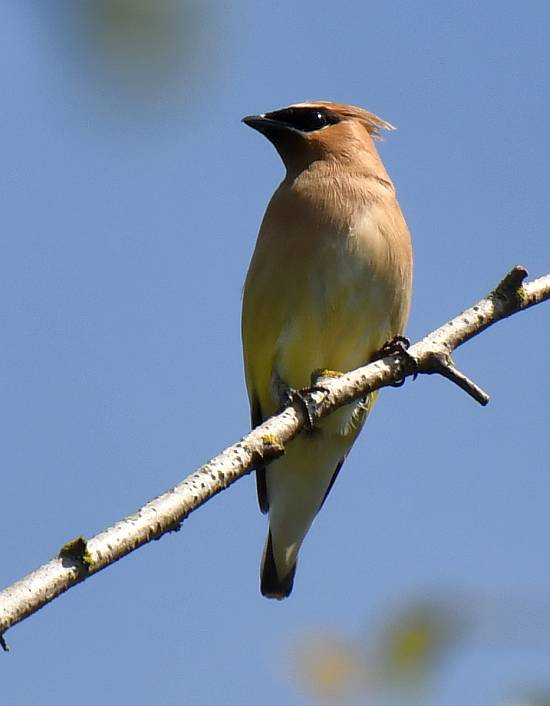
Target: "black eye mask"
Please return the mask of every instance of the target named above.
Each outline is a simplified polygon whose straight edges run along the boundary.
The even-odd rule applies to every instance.
[[[323,108],[305,107],[292,107],[265,114],[265,117],[302,132],[312,132],[342,121],[340,117],[329,110]]]

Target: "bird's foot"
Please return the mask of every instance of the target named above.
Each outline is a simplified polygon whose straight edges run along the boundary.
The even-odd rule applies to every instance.
[[[399,358],[407,360],[414,370],[413,379],[414,380],[418,377],[418,369],[416,361],[408,352],[408,348],[410,347],[410,340],[404,336],[399,335],[384,344],[380,350],[373,355],[371,362],[393,355]],[[404,377],[391,384],[394,387],[401,387],[404,383],[406,378]]]
[[[277,382],[275,390],[280,404],[280,412],[289,406],[296,404],[301,408],[305,421],[304,429],[308,432],[314,432],[316,430],[307,399],[307,395],[312,392],[327,392],[326,388],[316,382],[323,378],[328,378],[330,373],[331,378],[340,374],[335,371],[328,371],[324,370],[314,372],[311,377],[311,387],[297,389],[291,387],[279,379]]]
[[[309,432],[314,432],[314,425],[308,405],[305,396],[310,390],[310,388],[296,389],[286,386],[284,389],[279,391],[279,398],[281,405],[281,411],[287,407],[296,404],[300,407],[303,413],[305,421],[305,430]]]
[[[310,393],[314,392],[329,393],[328,387],[323,386],[323,380],[340,377],[344,374],[339,371],[328,369],[317,369],[311,375],[311,383],[309,387],[297,389],[289,386],[283,381],[279,379],[276,380],[276,393],[280,403],[280,411],[293,404],[298,404],[302,410],[305,420],[305,430],[310,433],[317,431],[309,407],[306,396]]]

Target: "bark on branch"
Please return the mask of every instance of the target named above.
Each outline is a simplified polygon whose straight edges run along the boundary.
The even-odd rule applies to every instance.
[[[252,470],[260,461],[264,464],[284,453],[284,448],[308,423],[315,422],[339,407],[382,387],[397,384],[409,376],[421,373],[442,375],[456,384],[482,404],[489,402],[487,394],[454,366],[451,357],[452,351],[498,321],[550,298],[550,274],[523,285],[527,272],[523,267],[515,267],[489,295],[412,346],[407,351],[397,352],[339,377],[317,379],[314,387],[281,413],[268,420],[238,442],[225,450],[173,488],[145,505],[139,510],[88,540],[81,538],[68,542],[55,558],[0,592],[0,647],[8,648],[2,636],[6,630],[27,617],[70,588],[148,542],[180,527],[183,520],[194,510]]]

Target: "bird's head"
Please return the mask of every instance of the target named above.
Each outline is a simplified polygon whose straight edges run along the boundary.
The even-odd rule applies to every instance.
[[[373,139],[379,138],[380,129],[395,129],[391,125],[375,115],[361,108],[328,101],[308,101],[270,112],[243,118],[243,122],[261,133],[274,145],[288,170],[292,172],[306,168],[313,162],[319,160],[335,160],[349,163],[376,155]]]

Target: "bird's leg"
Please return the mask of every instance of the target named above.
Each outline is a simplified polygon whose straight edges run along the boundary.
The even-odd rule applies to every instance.
[[[280,376],[275,373],[273,377],[273,388],[275,395],[279,402],[280,406],[280,411],[282,411],[287,407],[296,403],[299,405],[302,410],[305,420],[305,431],[314,432],[314,425],[305,396],[306,393],[310,391],[308,388],[300,389],[296,389],[289,386]]]
[[[415,359],[408,353],[408,349],[410,346],[410,340],[404,336],[398,335],[384,344],[381,349],[374,354],[371,359],[371,362],[381,359],[388,356],[394,355],[399,358],[408,360],[414,371],[413,380],[417,379],[418,373],[418,367]],[[403,385],[406,378],[404,377],[391,384],[394,387],[399,387]]]
[[[296,389],[289,386],[280,376],[275,373],[273,377],[273,389],[276,397],[279,401],[281,411],[290,405],[297,403],[301,408],[303,412],[305,420],[305,429],[309,434],[319,430],[315,426],[312,418],[306,397],[307,394],[314,392],[328,393],[329,389],[322,384],[322,380],[341,377],[343,372],[330,369],[317,369],[311,373],[310,383],[310,387]]]

